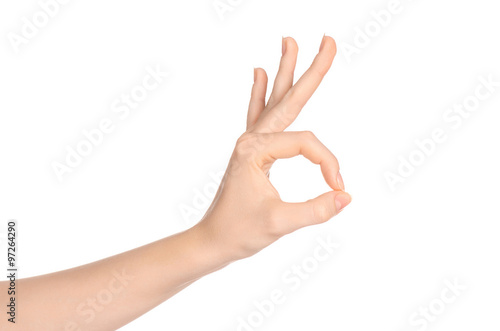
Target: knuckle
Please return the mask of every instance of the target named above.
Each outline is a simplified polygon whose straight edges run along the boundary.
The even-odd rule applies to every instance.
[[[266,223],[267,233],[272,236],[275,237],[280,237],[283,233],[282,225],[283,223],[282,216],[278,209],[279,208],[270,208],[267,216]]]
[[[329,65],[323,61],[319,61],[319,59],[317,59],[317,62],[313,64],[313,65],[311,68],[312,72],[319,76],[318,78],[321,79],[327,74],[330,68],[330,65]]]
[[[239,137],[236,143],[234,150],[236,156],[240,157],[246,155],[247,155],[251,148],[251,143],[252,139],[251,134],[245,133],[243,135]]]
[[[247,141],[251,141],[253,134],[254,133],[244,132],[237,140],[236,145],[237,147],[242,146],[243,146],[249,142]]]
[[[284,99],[283,98],[283,102],[287,107],[302,107],[302,104],[299,102],[300,98],[300,94],[297,90],[296,88],[292,87],[288,92]]]
[[[340,166],[339,162],[337,158],[334,154],[330,152],[332,161],[334,166],[338,169],[340,168]]]
[[[331,218],[333,214],[333,206],[330,206],[323,203],[318,203],[317,201],[313,201],[312,204],[313,221],[316,222],[324,222]]]
[[[234,153],[237,158],[242,159],[242,158],[246,159],[254,157],[257,153],[258,149],[259,134],[247,132],[240,136],[237,141],[234,149]]]
[[[302,134],[304,139],[306,139],[308,141],[316,141],[317,139],[317,138],[313,132],[311,131],[303,131]]]
[[[321,79],[324,78],[329,70],[329,68],[325,66],[317,66],[317,67],[313,69],[317,76],[318,75]]]

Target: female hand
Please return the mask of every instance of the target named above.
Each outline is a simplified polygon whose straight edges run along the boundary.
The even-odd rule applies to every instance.
[[[53,273],[18,280],[18,287],[23,289],[16,298],[22,305],[22,317],[13,324],[4,319],[0,324],[0,329],[45,330],[116,330],[169,298],[203,276],[221,268],[234,261],[254,254],[284,235],[302,227],[327,221],[345,207],[352,200],[344,190],[336,157],[309,132],[282,132],[292,123],[315,90],[330,67],[336,51],[335,42],[330,37],[324,37],[320,51],[309,70],[293,86],[293,75],[297,54],[297,46],[294,40],[289,38],[283,40],[284,49],[279,71],[269,101],[265,104],[267,77],[262,69],[255,69],[255,79],[248,113],[247,130],[238,140],[224,177],[213,202],[203,219],[195,226],[187,230],[134,249],[85,265]],[[293,157],[300,154],[320,165],[324,178],[332,190],[314,199],[301,203],[287,203],[282,201],[266,175],[276,159]],[[0,282],[0,301],[8,301],[8,290],[11,281]]]
[[[319,51],[310,67],[293,86],[293,78],[298,49],[296,42],[291,38],[283,38],[283,54],[270,98],[266,104],[267,75],[265,71],[259,68],[254,70],[254,80],[247,120],[247,129],[238,140],[226,171],[214,200],[204,217],[194,228],[199,228],[211,244],[215,246],[226,261],[230,262],[250,256],[272,243],[284,235],[306,226],[325,222],[337,214],[352,201],[350,195],[344,192],[344,186],[336,157],[309,131],[295,132],[283,132],[294,120],[317,88],[330,67],[336,52],[336,44],[332,38],[324,36]],[[306,202],[298,203],[288,203],[281,200],[278,193],[269,180],[268,173],[273,163],[278,159],[290,158],[301,154],[315,164],[319,164],[325,180],[332,190]]]

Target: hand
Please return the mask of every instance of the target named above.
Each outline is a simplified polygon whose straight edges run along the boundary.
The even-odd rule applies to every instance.
[[[247,257],[254,254],[283,236],[305,226],[322,223],[332,218],[351,202],[351,196],[344,192],[344,186],[336,157],[309,131],[297,132],[283,132],[295,119],[317,88],[330,67],[337,51],[333,38],[325,36],[322,41],[319,52],[310,67],[293,86],[293,77],[296,63],[298,48],[294,38],[283,38],[283,54],[272,92],[266,105],[267,74],[263,69],[255,69],[253,86],[247,120],[247,131],[238,139],[227,169],[215,198],[205,216],[195,227],[201,231],[212,247],[216,247],[228,262]],[[267,175],[273,163],[278,159],[290,158],[301,154],[315,164],[319,164],[326,182],[333,190],[306,202],[298,203],[288,203],[281,200],[278,193],[269,180]]]

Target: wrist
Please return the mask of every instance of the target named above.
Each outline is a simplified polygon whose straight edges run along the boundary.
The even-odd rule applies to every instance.
[[[201,221],[200,223],[185,231],[190,237],[191,242],[198,252],[197,254],[201,257],[202,263],[207,265],[211,270],[211,272],[218,270],[230,264],[238,259],[229,247],[219,240],[218,237],[211,228]]]

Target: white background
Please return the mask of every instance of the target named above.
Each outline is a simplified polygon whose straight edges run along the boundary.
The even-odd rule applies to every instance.
[[[481,76],[500,81],[498,32],[500,28],[497,3],[490,0],[459,1],[401,0],[401,11],[349,60],[341,45],[355,44],[356,31],[375,21],[370,12],[386,9],[390,1],[233,1],[233,10],[224,14],[222,20],[210,1],[72,1],[60,6],[58,13],[16,52],[8,36],[21,33],[24,17],[30,18],[42,9],[37,1],[4,1],[0,6],[0,112],[0,205],[3,232],[7,219],[19,220],[20,276],[28,277],[73,267],[125,251],[185,229],[203,215],[203,206],[193,207],[198,191],[209,191],[214,184],[209,174],[224,170],[237,138],[243,132],[254,67],[265,67],[271,82],[278,68],[282,36],[295,36],[300,49],[296,77],[303,73],[312,61],[324,33],[335,37],[340,50],[328,75],[290,130],[311,130],[338,156],[347,191],[353,195],[353,203],[329,223],[297,231],[254,256],[200,280],[122,330],[237,330],[239,318],[247,321],[256,309],[253,302],[268,299],[275,288],[287,296],[254,330],[420,330],[409,321],[421,308],[434,304],[439,315],[422,330],[496,330],[500,329],[499,209],[500,161],[498,157],[500,87],[456,128],[442,118],[447,109],[473,95]],[[327,190],[318,168],[299,158],[276,163],[270,177],[286,201],[305,200]],[[102,118],[111,118],[116,128],[60,182],[51,165],[65,160],[67,146],[74,148],[84,137],[81,131],[95,129]],[[147,68],[159,66],[170,75],[123,121],[111,109],[112,102],[141,83]],[[442,128],[448,137],[392,191],[383,173],[396,173],[400,160],[418,149],[414,141],[428,139],[435,128]],[[319,239],[331,236],[341,246],[293,291],[282,279],[282,274],[311,257]],[[454,302],[439,306],[446,280],[457,281],[465,287]],[[188,218],[180,211],[188,205],[200,213]]]

